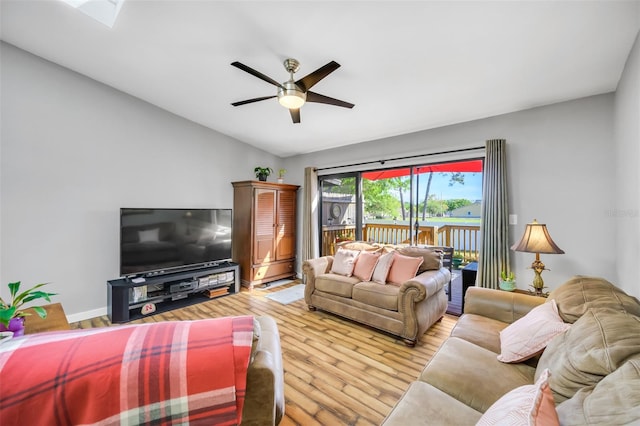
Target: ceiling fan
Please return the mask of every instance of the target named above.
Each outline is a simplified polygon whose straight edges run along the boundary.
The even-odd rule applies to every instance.
[[[294,73],[298,71],[300,65],[297,60],[289,58],[284,61],[284,67],[290,74],[290,78],[287,82],[280,83],[261,73],[237,61],[230,64],[277,87],[277,95],[260,97],[232,103],[233,106],[238,106],[273,98],[277,97],[280,104],[289,109],[293,123],[300,123],[300,108],[307,102],[321,103],[348,108],[353,108],[353,104],[316,93],[309,90],[322,79],[341,66],[335,61],[330,62],[304,77],[294,82]]]

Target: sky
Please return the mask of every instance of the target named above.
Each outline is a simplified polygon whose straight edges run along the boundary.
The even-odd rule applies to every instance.
[[[473,202],[482,198],[482,173],[463,173],[464,177],[464,185],[455,182],[453,186],[449,186],[450,177],[450,173],[435,173],[434,172],[429,193],[434,195],[439,199],[467,199]],[[421,198],[424,196],[424,191],[426,187],[428,179],[428,173],[420,175],[419,189]]]

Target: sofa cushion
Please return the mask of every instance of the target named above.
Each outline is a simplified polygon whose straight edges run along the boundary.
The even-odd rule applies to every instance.
[[[576,321],[568,331],[558,336],[550,342],[540,358],[536,374],[536,378],[544,368],[548,368],[553,374],[550,380],[550,385],[558,404],[574,396],[577,391],[584,387],[595,385],[604,377],[616,370],[626,359],[640,352],[640,318],[619,310],[602,309],[590,309]]]
[[[499,425],[506,426],[535,425],[543,425],[548,426],[559,425],[558,415],[556,411],[552,393],[549,388],[548,381],[549,373],[546,369],[535,384],[522,386],[511,391],[506,394],[493,404],[483,415],[476,425],[481,426]]]
[[[394,252],[390,252],[381,255],[377,263],[373,273],[372,280],[373,281],[381,284],[385,284],[387,279],[388,274],[394,260]]]
[[[381,251],[380,247],[374,244],[362,241],[344,241],[336,244],[337,248],[342,248],[352,250],[363,251],[367,251],[374,252]]]
[[[351,298],[353,286],[361,281],[355,277],[348,277],[341,275],[330,273],[318,275],[315,280],[315,289],[327,293],[342,297]]]
[[[396,404],[392,411],[383,422],[382,426],[405,426],[415,424],[448,425],[473,425],[481,418],[481,413],[473,409],[438,389],[424,382],[416,381],[411,384],[405,394]]]
[[[545,303],[531,310],[528,314],[511,324],[500,332],[501,351],[497,358],[502,362],[521,362],[533,357],[541,353],[550,341],[557,335],[565,332],[571,325],[563,322],[559,315],[555,300],[551,299]]]
[[[570,399],[558,405],[557,410],[561,424],[569,426],[573,425],[596,424],[609,425],[640,424],[640,357],[636,357],[627,361],[619,368],[604,378],[595,386],[586,387],[581,389]]]
[[[500,338],[499,333],[510,324],[483,316],[474,314],[464,314],[458,320],[451,333],[451,337],[457,337],[475,344],[491,351],[496,354],[500,353]]]
[[[422,257],[423,261],[418,270],[418,274],[428,270],[439,270],[442,266],[442,251],[423,247],[409,246],[399,247],[396,252],[406,256],[417,257]]]
[[[353,275],[363,281],[370,281],[372,277],[375,267],[381,254],[382,253],[376,252],[372,252],[362,251],[356,260],[355,269],[354,267]]]
[[[330,272],[348,277],[352,276],[356,261],[357,258],[361,251],[339,248],[337,252],[334,257],[333,263]]]
[[[398,311],[398,299],[399,287],[385,285],[373,282],[362,282],[355,285],[352,292],[352,299],[373,306],[393,311]]]
[[[495,353],[464,340],[454,337],[449,337],[427,365],[421,374],[420,379],[436,387],[477,411],[484,412],[504,394],[520,386],[533,384],[534,380],[535,369],[523,363],[517,364],[506,364],[498,361]]]
[[[386,281],[391,284],[400,285],[416,276],[418,269],[423,262],[423,257],[418,257],[405,256],[394,252],[394,258]]]
[[[575,276],[570,279],[559,287],[551,291],[549,298],[555,299],[557,304],[560,315],[565,322],[573,323],[586,312],[589,308],[611,308],[626,311],[636,316],[640,316],[640,302],[634,297],[628,295],[620,289],[604,279],[595,277],[583,276]]]

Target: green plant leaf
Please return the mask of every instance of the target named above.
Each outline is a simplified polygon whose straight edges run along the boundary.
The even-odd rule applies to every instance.
[[[42,307],[33,307],[33,310],[37,313],[40,318],[45,319],[47,316],[47,311]]]
[[[14,317],[16,310],[16,308],[12,306],[6,309],[4,309],[0,310],[0,323],[2,323],[6,328],[9,324],[9,321]]]
[[[23,299],[22,304],[25,304],[33,300],[34,300],[42,298],[50,302],[50,296],[52,296],[57,295],[54,293],[50,293],[41,291],[37,291],[32,293]]]
[[[9,283],[8,286],[10,290],[11,298],[14,299],[16,294],[18,293],[21,283],[22,282],[16,282],[12,283]]]
[[[28,297],[34,293],[41,293],[33,291],[49,283],[42,283],[34,286],[15,296],[15,293],[12,293],[13,301],[10,305],[18,307],[27,302],[22,300]],[[45,296],[39,295],[40,299]],[[14,284],[18,284],[18,288],[20,283],[12,283]],[[11,286],[11,284],[8,285]],[[17,287],[16,290],[17,292]],[[34,299],[29,299],[32,300]]]

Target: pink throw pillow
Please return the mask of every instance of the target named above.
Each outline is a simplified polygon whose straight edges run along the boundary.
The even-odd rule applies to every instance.
[[[501,353],[497,357],[499,361],[507,363],[521,362],[530,358],[542,352],[553,338],[559,334],[563,333],[570,328],[570,324],[565,323],[559,315],[555,300],[551,299],[545,303],[534,308],[526,315],[508,326],[500,332]]]
[[[339,248],[337,252],[334,257],[331,270],[332,273],[349,277],[352,276],[356,261],[357,258],[361,251],[342,249],[344,248]]]
[[[390,284],[399,285],[415,277],[420,266],[424,262],[424,257],[414,257],[402,255],[398,253],[393,253],[394,259],[387,280]]]
[[[496,401],[483,415],[475,426],[487,426],[491,425],[512,426],[529,425],[552,426],[559,425],[559,421],[552,393],[549,386],[548,381],[550,374],[546,368],[535,384],[522,386],[512,390]]]
[[[368,252],[362,251],[357,259],[354,270],[353,275],[363,281],[370,281],[372,277],[375,267],[382,253],[376,252]]]
[[[394,260],[394,253],[390,252],[381,255],[374,269],[372,277],[372,281],[382,284],[386,284],[386,280],[390,269]]]

